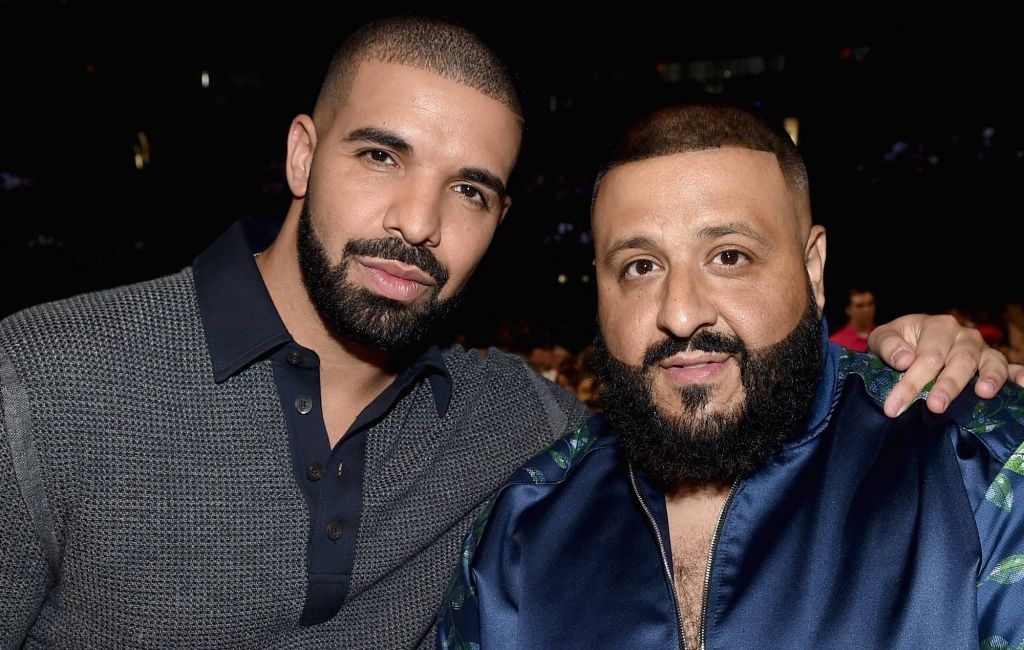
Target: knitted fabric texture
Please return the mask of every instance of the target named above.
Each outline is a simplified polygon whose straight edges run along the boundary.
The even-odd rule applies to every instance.
[[[0,347],[9,364],[0,424],[0,648],[309,648],[326,644],[353,649],[433,648],[433,622],[468,526],[485,501],[513,470],[588,414],[572,395],[538,377],[516,357],[493,351],[485,358],[457,347],[444,355],[455,384],[447,416],[438,418],[428,382],[422,381],[368,431],[362,509],[350,594],[338,616],[312,628],[297,625],[306,591],[307,505],[295,481],[282,410],[269,361],[258,361],[221,384],[214,383],[190,268],[165,278],[31,308],[0,322]],[[45,539],[54,540],[57,564],[51,573]],[[27,403],[10,403],[19,394]]]

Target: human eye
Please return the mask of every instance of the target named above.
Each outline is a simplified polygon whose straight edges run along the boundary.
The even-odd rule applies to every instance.
[[[397,163],[392,155],[388,151],[381,149],[367,149],[359,152],[359,156],[365,160],[369,164],[380,167],[391,166],[397,166]]]
[[[727,249],[718,252],[714,255],[713,259],[717,265],[727,267],[736,267],[751,262],[750,257],[745,253],[739,250],[733,249]]]
[[[640,258],[627,263],[623,269],[622,274],[623,278],[638,278],[650,274],[658,268],[657,263],[653,260],[646,258]]]
[[[472,184],[466,183],[458,183],[452,188],[458,193],[462,195],[466,200],[477,204],[485,209],[489,208],[489,203],[485,194]]]

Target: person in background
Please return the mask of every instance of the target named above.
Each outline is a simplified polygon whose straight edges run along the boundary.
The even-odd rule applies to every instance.
[[[871,290],[862,288],[853,288],[848,291],[845,312],[848,320],[842,328],[830,335],[829,340],[853,351],[868,352],[868,337],[875,328],[876,307],[874,294]]]

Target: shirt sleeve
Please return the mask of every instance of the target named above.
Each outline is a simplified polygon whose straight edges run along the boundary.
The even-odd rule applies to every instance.
[[[1023,443],[1012,455],[992,481],[976,511],[976,521],[982,548],[982,558],[978,572],[977,598],[980,647],[984,650],[1024,648],[1024,578],[1024,500],[1024,447]]]
[[[439,612],[437,627],[437,649],[442,650],[498,650],[515,646],[519,592],[514,565],[508,558],[516,556],[514,530],[516,523],[514,500],[509,498],[507,489],[501,491],[480,513],[466,536],[457,566]]]
[[[37,534],[15,466],[16,458],[13,452],[10,432],[5,421],[11,414],[4,412],[4,403],[0,399],[0,648],[20,648],[38,614],[49,588],[50,568],[42,545]],[[0,390],[6,398],[7,393],[0,384]]]

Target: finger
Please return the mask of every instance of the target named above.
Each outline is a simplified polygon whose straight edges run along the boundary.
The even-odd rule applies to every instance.
[[[933,413],[941,413],[945,411],[949,403],[961,393],[967,384],[974,376],[978,368],[978,360],[984,360],[991,357],[987,348],[976,356],[976,351],[971,347],[960,347],[954,346],[954,350],[946,360],[945,364],[929,391],[927,402],[927,406]]]
[[[883,406],[884,413],[890,417],[896,417],[904,412],[929,382],[936,377],[944,364],[943,358],[934,353],[918,353],[915,357],[913,362],[889,394]]]
[[[983,353],[978,373],[979,377],[975,385],[975,395],[987,399],[994,397],[1003,386],[1009,376],[1009,368],[1006,356],[994,348],[987,348]]]
[[[880,327],[873,331],[869,337],[869,348],[890,366],[901,371],[905,370],[911,365],[915,356],[913,348],[897,330]]]
[[[1018,364],[1010,364],[1008,368],[1008,374],[1012,381],[1019,386],[1024,386],[1024,365]]]
[[[884,406],[886,415],[893,417],[902,413],[933,378],[936,382],[929,392],[928,408],[936,413],[942,413],[951,399],[961,392],[974,375],[980,363],[982,350],[988,349],[977,330],[960,328],[954,319],[932,318],[923,326],[918,343],[918,353],[900,381],[893,389]]]

